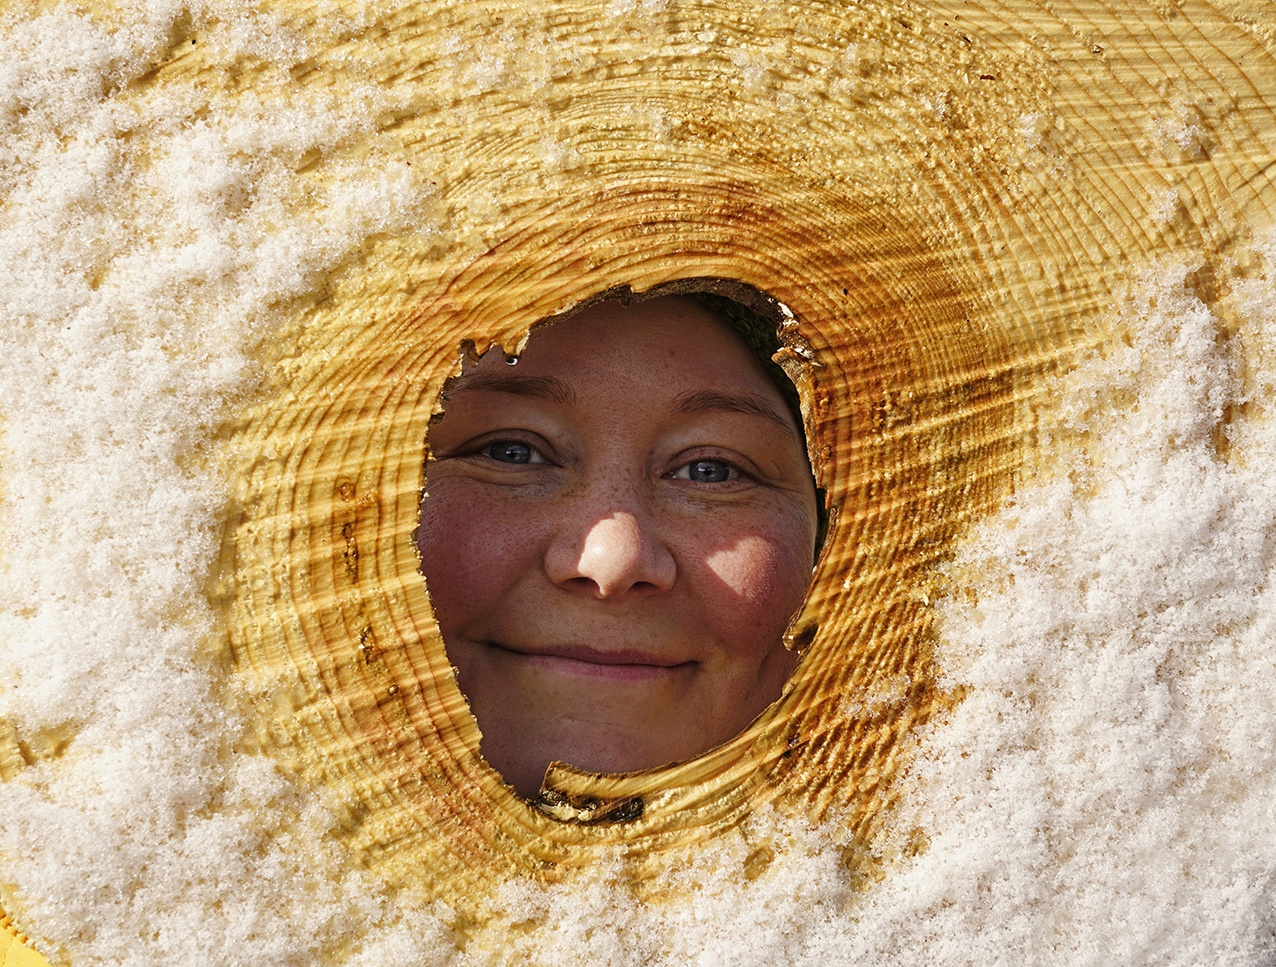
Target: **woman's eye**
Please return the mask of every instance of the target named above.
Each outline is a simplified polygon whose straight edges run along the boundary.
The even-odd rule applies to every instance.
[[[692,461],[676,470],[671,476],[676,479],[687,479],[695,482],[714,483],[726,482],[739,476],[737,469],[726,461],[714,459],[700,459]]]
[[[527,443],[514,440],[500,440],[486,444],[480,449],[479,453],[497,462],[515,464],[523,464],[546,463],[545,458],[536,448]]]

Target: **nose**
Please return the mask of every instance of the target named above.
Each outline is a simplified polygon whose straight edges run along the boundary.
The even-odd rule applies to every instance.
[[[598,599],[614,598],[630,592],[647,593],[669,590],[673,585],[676,572],[675,560],[670,550],[654,533],[654,528],[632,512],[617,510],[576,527],[564,526],[550,543],[545,559],[546,573],[559,586],[587,588]]]

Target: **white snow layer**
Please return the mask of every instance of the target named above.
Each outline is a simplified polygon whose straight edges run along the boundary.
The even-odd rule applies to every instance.
[[[419,227],[422,192],[387,170],[330,163],[324,197],[288,204],[296,161],[363,130],[372,108],[323,102],[317,93],[266,109],[245,95],[233,110],[203,117],[188,91],[126,106],[109,94],[143,71],[189,3],[137,2],[125,28],[108,31],[68,12],[0,23],[0,548],[0,641],[3,653],[0,711],[36,763],[0,785],[0,858],[49,954],[76,964],[263,965],[542,962],[758,964],[1266,964],[1276,957],[1276,649],[1276,425],[1274,418],[1276,240],[1255,251],[1251,279],[1233,293],[1242,323],[1230,339],[1187,283],[1191,266],[1166,265],[1144,277],[1121,308],[1130,336],[1060,381],[1069,408],[1042,444],[1077,454],[1076,464],[1028,487],[974,535],[952,567],[939,653],[949,681],[966,685],[970,696],[934,728],[910,782],[898,828],[924,828],[929,847],[866,890],[854,885],[819,830],[760,815],[751,832],[776,844],[776,862],[752,883],[718,875],[733,844],[675,875],[699,887],[685,901],[640,905],[605,870],[570,892],[511,883],[497,904],[538,929],[510,933],[506,950],[459,949],[441,911],[395,894],[358,866],[327,833],[334,821],[263,759],[233,753],[242,726],[226,710],[204,648],[215,621],[202,589],[215,556],[220,491],[207,440],[253,385],[252,347],[322,275],[374,233]],[[248,30],[209,28],[208,43],[288,45],[287,27],[256,14]],[[242,20],[228,1],[216,22]]]

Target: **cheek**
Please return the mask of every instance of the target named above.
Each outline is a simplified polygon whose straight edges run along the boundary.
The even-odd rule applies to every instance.
[[[742,537],[707,554],[704,559],[706,568],[716,585],[717,606],[713,610],[744,630],[769,636],[781,634],[806,594],[810,578],[810,549],[783,534],[759,534]]]
[[[485,612],[516,579],[526,565],[524,558],[532,541],[521,529],[518,515],[508,513],[500,502],[494,502],[478,488],[448,484],[440,483],[423,502],[418,543],[426,585],[444,637],[463,627],[473,615]]]

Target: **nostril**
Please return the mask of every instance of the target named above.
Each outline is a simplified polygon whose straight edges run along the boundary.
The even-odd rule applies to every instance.
[[[546,561],[547,574],[562,586],[581,587],[588,586],[594,597],[605,598],[632,592],[648,593],[665,589],[672,585],[675,569],[672,555],[652,531],[631,512],[616,512],[590,522],[576,540],[564,540],[552,546]]]

